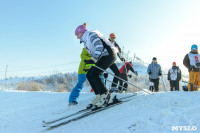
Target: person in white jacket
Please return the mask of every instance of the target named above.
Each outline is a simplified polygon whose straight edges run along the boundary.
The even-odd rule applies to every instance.
[[[109,102],[110,102],[111,98],[110,99],[110,94],[107,89],[105,85],[101,79],[100,76],[101,75],[103,71],[97,68],[98,67],[99,67],[105,70],[108,68],[115,62],[116,58],[116,54],[118,51],[113,44],[110,43],[110,42],[103,34],[96,30],[92,31],[88,31],[85,26],[86,25],[81,25],[77,27],[75,31],[75,35],[77,36],[77,39],[80,39],[80,43],[84,43],[84,46],[85,48],[91,56],[91,60],[86,61],[86,64],[95,64],[97,67],[94,67],[94,66],[90,68],[86,76],[89,82],[95,93],[96,97],[92,102],[93,103],[89,104],[87,108],[91,108],[93,109],[101,107]]]

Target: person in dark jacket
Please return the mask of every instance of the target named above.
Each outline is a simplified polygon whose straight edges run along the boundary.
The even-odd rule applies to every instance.
[[[118,49],[118,53],[117,54],[121,61],[123,61],[126,59],[122,56],[121,51],[121,49],[115,40],[116,38],[115,34],[113,33],[111,33],[108,40],[112,43],[110,44],[112,44]],[[120,76],[120,72],[116,64],[114,62],[110,67],[110,68],[113,72],[115,75],[115,76],[119,77]],[[111,91],[109,92],[112,92],[112,90],[116,90],[117,88],[116,89],[119,80],[117,79],[119,78],[114,77],[113,79],[113,83],[111,85]]]
[[[161,67],[157,62],[157,58],[155,57],[153,57],[151,65],[150,63],[147,70],[147,72],[149,75],[150,82],[150,86],[149,90],[153,92],[153,91],[155,87],[155,92],[158,92],[159,90],[159,76],[162,76],[162,72]]]
[[[120,69],[120,78],[125,79],[123,80],[128,81],[128,77],[131,78],[132,76],[133,75],[128,75],[129,70],[133,72],[137,77],[138,75],[137,70],[136,72],[133,68],[132,62],[126,62],[125,65],[123,65]],[[122,80],[118,81],[120,82],[120,87],[119,85],[118,89],[121,93],[122,90],[127,91],[128,84],[127,83],[123,83],[123,81]],[[123,86],[123,90],[122,87],[121,86]]]
[[[198,87],[195,87],[195,86],[200,86],[200,80],[199,82],[200,74],[199,76],[200,72],[199,74],[200,70],[200,54],[198,52],[198,48],[196,44],[193,44],[191,47],[191,51],[187,54],[185,56],[183,62],[184,66],[188,69],[189,73],[189,78],[188,91],[198,91]],[[194,86],[192,85],[196,85]]]
[[[179,91],[179,83],[181,79],[181,71],[177,65],[176,67],[176,62],[173,62],[172,65],[173,65],[171,69],[169,69],[168,74],[168,79],[170,83],[171,92],[172,91],[173,91],[175,87],[175,91]]]

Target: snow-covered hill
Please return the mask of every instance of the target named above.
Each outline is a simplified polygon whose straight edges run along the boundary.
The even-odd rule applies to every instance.
[[[184,92],[182,91],[178,92],[156,93],[151,95],[147,94],[145,95],[141,92],[130,101],[90,116],[81,120],[69,124],[49,131],[46,131],[44,127],[42,127],[42,120],[47,120],[67,115],[82,109],[94,98],[94,94],[89,92],[87,93],[81,93],[80,97],[78,100],[79,104],[76,106],[69,107],[67,102],[69,93],[58,93],[36,92],[10,92],[0,91],[0,133],[73,133],[143,133],[161,133],[180,132],[180,129],[195,130],[196,132],[200,132],[200,103],[199,105],[200,97],[199,98],[200,92]],[[119,98],[125,95],[131,95],[128,93],[121,94],[117,94]],[[188,126],[184,128],[180,126]]]

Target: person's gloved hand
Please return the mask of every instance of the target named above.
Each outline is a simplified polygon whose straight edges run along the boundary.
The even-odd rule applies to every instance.
[[[127,76],[130,78],[133,76],[131,74]]]
[[[162,73],[157,74],[160,76],[162,76]]]
[[[200,66],[200,62],[197,62],[196,65],[199,69]]]
[[[117,54],[121,61],[125,61],[125,59],[121,53],[119,51]]]
[[[92,59],[90,60],[85,60],[83,61],[87,64],[95,64],[95,63]]]
[[[138,75],[137,71],[136,70],[135,72],[134,72],[137,77]]]
[[[90,70],[88,69],[83,69],[83,71],[88,72]]]
[[[123,57],[121,57],[120,60],[125,62],[125,58]]]
[[[106,79],[108,77],[108,73],[104,73],[104,78]]]
[[[150,72],[147,74],[151,75],[153,73]]]
[[[190,67],[189,65],[189,70],[192,70],[196,68],[194,67],[196,66],[192,65]]]

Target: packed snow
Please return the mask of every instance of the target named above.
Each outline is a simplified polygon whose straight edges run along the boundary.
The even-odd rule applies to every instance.
[[[47,121],[62,117],[80,110],[86,107],[87,104],[95,97],[93,93],[89,92],[81,94],[78,100],[79,105],[68,107],[68,101],[69,93],[36,92],[0,91],[0,133],[41,133],[45,132],[52,133],[119,133],[160,133],[181,132],[179,131],[185,132],[189,130],[191,132],[200,132],[200,103],[199,105],[200,98],[199,96],[200,92],[168,92],[145,94],[141,92],[134,96],[131,101],[127,102],[97,113],[82,119],[57,128],[52,130],[47,130],[43,125],[42,121],[45,120]],[[131,93],[116,93],[119,98],[127,95],[131,95]]]

